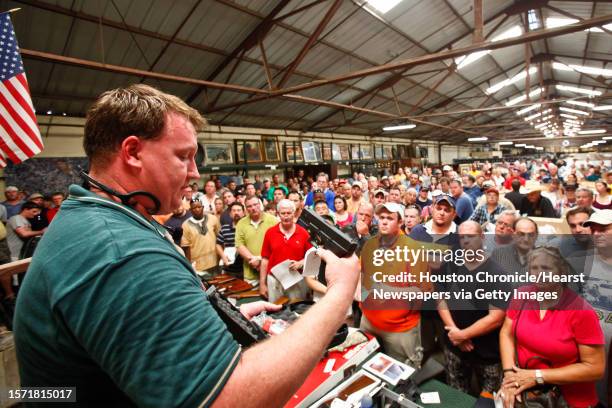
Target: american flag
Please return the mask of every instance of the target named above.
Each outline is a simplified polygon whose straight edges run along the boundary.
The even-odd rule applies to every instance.
[[[7,158],[17,164],[41,152],[43,148],[42,140],[36,119],[28,85],[14,30],[10,18],[10,12],[0,14],[0,166],[5,167]]]

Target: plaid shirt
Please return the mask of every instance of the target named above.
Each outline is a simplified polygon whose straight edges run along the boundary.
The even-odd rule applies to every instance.
[[[508,208],[499,203],[492,213],[488,213],[488,208],[486,202],[485,204],[477,206],[470,219],[477,222],[482,225],[488,222],[495,224],[497,216]]]

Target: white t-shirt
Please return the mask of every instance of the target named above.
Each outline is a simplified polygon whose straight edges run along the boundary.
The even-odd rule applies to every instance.
[[[26,218],[19,214],[17,214],[9,219],[7,225],[7,237],[6,237],[10,252],[12,261],[15,261],[19,259],[19,256],[24,243],[22,239],[15,231],[16,229],[24,227],[30,230],[31,224]]]

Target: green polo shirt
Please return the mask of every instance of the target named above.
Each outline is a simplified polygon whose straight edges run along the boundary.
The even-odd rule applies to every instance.
[[[236,225],[235,242],[236,247],[244,246],[254,255],[261,255],[261,249],[263,245],[264,237],[267,230],[278,223],[278,220],[273,216],[267,213],[263,212],[261,216],[260,221],[256,226],[252,223],[250,216],[242,218]],[[243,265],[244,279],[251,280],[257,280],[259,277],[259,272],[250,267],[250,266],[245,258]]]
[[[210,304],[189,263],[164,236],[163,226],[147,220],[131,208],[100,197],[73,184],[70,188],[70,195],[39,244],[18,296],[14,325],[16,346],[22,386],[75,386],[77,402],[84,405],[174,407],[209,406],[219,393],[239,360],[240,348]]]

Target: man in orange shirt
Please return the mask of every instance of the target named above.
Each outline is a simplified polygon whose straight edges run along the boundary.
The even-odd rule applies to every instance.
[[[404,247],[411,249],[428,248],[433,244],[422,244],[400,233],[400,228],[403,217],[403,206],[389,202],[376,206],[376,213],[378,220],[379,233],[366,242],[361,252],[362,286],[370,292],[362,304],[363,317],[359,328],[376,336],[387,354],[418,369],[423,358],[420,331],[420,302],[404,300],[383,300],[375,294],[375,288],[390,292],[428,292],[433,289],[430,283],[422,281],[421,274],[428,271],[428,263],[419,259],[415,262],[394,259],[389,261],[382,257],[383,250],[396,252],[396,247],[404,251]],[[406,272],[414,277],[414,283],[389,283],[389,279],[384,284],[380,283],[382,277],[405,275]]]

